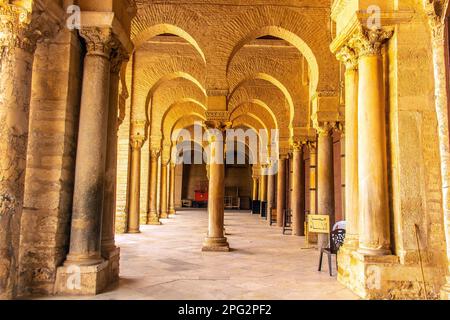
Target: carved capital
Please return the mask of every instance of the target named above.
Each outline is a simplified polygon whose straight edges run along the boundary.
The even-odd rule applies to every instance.
[[[360,26],[357,31],[349,41],[349,45],[354,48],[357,53],[360,57],[364,56],[368,56],[381,55],[381,50],[384,43],[393,36],[393,29],[383,28],[375,29],[369,29],[363,26]]]
[[[423,0],[423,4],[424,10],[428,17],[428,22],[430,26],[432,37],[433,42],[443,43],[445,39],[445,14],[448,5],[448,1],[428,0]]]
[[[161,150],[160,149],[156,149],[152,148],[151,150],[150,148],[150,155],[152,160],[157,160],[159,157],[161,153]]]
[[[86,43],[87,51],[87,55],[95,55],[102,56],[110,60],[112,49],[118,47],[117,41],[114,38],[111,28],[87,27],[80,30],[80,35],[85,39]]]
[[[32,15],[27,9],[20,5],[6,4],[2,2],[0,4],[0,47],[3,50],[11,51],[15,48],[19,48],[34,54],[37,43],[44,39],[53,37],[61,28],[60,21],[56,21],[50,14],[45,11],[45,8],[35,7]]]
[[[207,111],[206,114],[206,121],[204,122],[204,126],[206,130],[210,130],[214,129],[224,131],[230,128],[232,124],[229,120],[228,122],[229,117],[229,113],[226,111]]]
[[[132,120],[131,125],[130,142],[133,148],[141,148],[146,139],[147,123],[145,120]]]
[[[346,67],[347,70],[356,70],[358,66],[358,58],[357,54],[354,49],[353,49],[348,46],[343,46],[336,54],[337,59],[343,63]]]
[[[322,122],[324,123],[317,124],[315,127],[319,136],[328,136],[332,135],[334,130],[336,130],[338,126],[336,122]]]
[[[291,146],[293,151],[296,152],[300,152],[302,150],[303,146],[307,144],[307,141],[305,140],[295,140],[291,142]]]
[[[111,73],[117,75],[119,74],[122,68],[123,63],[129,61],[129,56],[128,54],[123,48],[119,47],[120,48],[115,48],[112,50],[111,57]]]

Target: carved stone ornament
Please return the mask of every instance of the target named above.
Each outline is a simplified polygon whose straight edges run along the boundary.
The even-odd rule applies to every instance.
[[[363,26],[360,26],[357,31],[349,41],[349,45],[354,48],[357,53],[359,57],[366,56],[381,55],[381,50],[384,43],[393,36],[394,31],[391,29],[383,28],[379,28],[369,29]]]
[[[80,35],[85,39],[87,48],[87,55],[98,55],[106,57],[109,60],[113,49],[118,47],[118,44],[113,35],[111,28],[87,27],[89,28],[82,28],[80,31]]]
[[[353,49],[348,46],[343,46],[336,54],[337,59],[343,63],[346,67],[347,70],[353,70],[357,69],[358,65],[358,58],[357,54],[354,49]]]

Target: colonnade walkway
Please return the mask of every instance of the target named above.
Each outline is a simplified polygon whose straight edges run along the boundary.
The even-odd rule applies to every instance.
[[[324,267],[321,273],[317,271],[318,259],[318,251],[313,249],[303,249],[304,237],[283,236],[279,228],[268,226],[268,222],[246,212],[225,212],[226,232],[232,251],[227,253],[201,252],[202,244],[207,228],[207,211],[190,210],[179,212],[174,217],[163,221],[163,226],[141,226],[141,234],[125,234],[116,236],[117,245],[121,247],[121,282],[106,293],[93,297],[99,299],[244,299],[357,299],[356,295],[336,281],[336,277],[329,277],[327,262],[324,258]]]

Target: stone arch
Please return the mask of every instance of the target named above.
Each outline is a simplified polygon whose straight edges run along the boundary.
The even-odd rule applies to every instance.
[[[151,108],[153,108],[152,101],[152,97],[158,88],[162,86],[165,83],[178,79],[184,79],[189,81],[194,84],[198,88],[199,88],[206,98],[206,92],[205,88],[201,85],[199,81],[191,75],[183,72],[176,72],[174,73],[168,74],[162,77],[152,85],[148,91],[145,104],[146,108],[145,107],[146,117],[147,121],[151,122]]]
[[[171,24],[170,22],[157,23],[152,19],[150,17],[152,9],[151,7],[147,7],[145,11],[135,20],[132,26],[132,40],[136,48],[138,48],[144,43],[150,39],[159,35],[166,34],[172,34],[184,39],[191,45],[193,46],[201,57],[204,63],[206,63],[206,59],[205,54],[196,40],[184,27],[180,27],[176,24],[185,17],[186,17],[186,11],[180,12],[184,17],[174,17]],[[165,16],[165,21],[170,21],[169,17]],[[157,15],[153,15],[152,18],[157,17]]]
[[[282,92],[286,99],[288,103],[289,107],[289,126],[291,126],[294,118],[295,108],[293,99],[291,94],[285,86],[279,80],[268,74],[264,73],[257,73],[248,78],[244,79],[238,84],[236,86],[231,93],[230,96],[232,98],[238,88],[245,85],[248,82],[254,80],[262,80],[268,82],[277,88]]]
[[[329,29],[329,15],[314,8],[305,8],[300,11],[276,6],[251,8],[247,10],[243,9],[243,13],[227,23],[221,31],[220,38],[228,39],[219,50],[224,56],[223,71],[226,74],[230,64],[237,52],[247,43],[260,37],[268,35],[280,38],[295,46],[302,54],[308,62],[311,74],[311,87],[310,92],[311,96],[318,92],[329,91],[338,92],[338,71],[339,65],[335,58],[330,51],[328,44],[332,41]]]

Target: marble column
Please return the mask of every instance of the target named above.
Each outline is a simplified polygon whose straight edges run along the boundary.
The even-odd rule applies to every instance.
[[[140,195],[141,173],[141,152],[144,141],[143,136],[139,135],[137,136],[133,136],[130,138],[131,152],[131,165],[130,182],[129,207],[128,224],[127,233],[140,233]]]
[[[258,199],[258,177],[254,176],[252,178],[253,183],[252,192],[252,199],[253,201],[257,201]]]
[[[117,250],[115,243],[115,225],[116,203],[116,189],[117,167],[118,127],[118,107],[119,89],[120,73],[124,61],[127,60],[127,56],[120,49],[116,49],[113,53],[111,62],[110,83],[109,109],[108,116],[107,146],[106,161],[106,171],[103,207],[102,230],[102,242],[101,240],[102,256],[107,259]]]
[[[160,198],[161,210],[160,214],[160,218],[165,219],[169,217],[168,205],[167,180],[167,175],[168,171],[167,169],[168,165],[166,161],[162,161],[161,164],[161,169]]]
[[[259,201],[260,199],[260,214],[263,218],[267,213],[267,176],[267,167],[266,165],[262,165],[261,169],[260,180]]]
[[[348,47],[343,47],[336,57],[346,65],[345,80],[345,209],[346,231],[346,237],[345,242],[346,246],[357,249],[359,240],[359,213],[358,204],[359,200],[358,179],[358,81],[357,58],[355,51]]]
[[[87,46],[87,52],[84,63],[82,92],[75,177],[73,207],[69,253],[67,257],[66,265],[75,265],[86,266],[100,264],[103,260],[101,256],[101,227],[102,221],[106,158],[108,112],[109,108],[110,72],[110,62],[111,44],[113,39],[111,29],[87,28],[80,30],[80,34],[85,38]]]
[[[292,162],[293,166],[292,183],[291,203],[292,213],[292,234],[296,236],[303,236],[305,232],[304,228],[305,218],[305,177],[303,161],[303,143],[295,142],[293,146],[293,157]]]
[[[226,123],[222,121],[206,121],[205,126],[207,129],[209,141],[209,190],[208,213],[209,217],[208,224],[208,235],[203,244],[202,251],[229,251],[229,245],[224,233],[224,205],[225,183],[224,148],[224,131],[226,128]]]
[[[439,4],[437,0],[432,1],[424,1],[425,11],[427,14],[431,32],[435,86],[435,105],[437,116],[441,168],[442,182],[442,188],[444,215],[444,225],[446,240],[446,247],[448,262],[448,266],[446,282],[441,289],[440,299],[444,300],[450,300],[450,144],[448,104],[448,75],[449,71],[446,56],[446,51],[448,47],[446,43],[449,37],[445,29],[447,28],[446,17],[446,10],[442,10],[445,2]]]
[[[149,182],[150,180],[149,191],[149,212],[147,218],[147,224],[152,225],[159,225],[161,224],[158,211],[157,204],[157,194],[158,172],[158,161],[160,153],[160,149],[151,149],[150,152],[150,175]]]
[[[369,255],[387,255],[391,254],[390,243],[390,231],[388,189],[388,181],[386,143],[386,103],[384,91],[385,85],[383,75],[383,59],[381,50],[383,42],[392,36],[392,31],[376,30],[367,30],[363,28],[358,36],[359,74],[359,97],[365,97],[358,100],[358,174],[359,196],[359,252]]]
[[[284,211],[286,208],[286,166],[287,156],[280,156],[278,163],[277,196],[277,226],[282,228],[284,221]]]
[[[16,294],[16,287],[18,264],[18,251],[20,224],[24,198],[24,191],[28,137],[28,131],[32,74],[35,46],[35,39],[26,39],[31,41],[25,41],[29,26],[28,15],[27,11],[21,7],[2,4],[0,22],[0,157],[0,300],[13,298]]]
[[[317,172],[317,183],[318,213],[321,215],[326,215],[330,216],[330,232],[335,220],[334,177],[333,129],[334,123],[324,123],[319,127],[317,128],[318,132],[318,150],[317,157],[318,161]],[[327,246],[329,241],[329,234],[319,234],[318,239],[318,244],[319,248]]]
[[[269,223],[270,224],[271,224],[272,214],[272,210],[274,207],[275,203],[274,199],[275,195],[275,174],[272,173],[273,169],[269,167],[269,174],[267,177],[267,215]],[[273,164],[269,165],[272,166],[272,165]]]
[[[176,166],[173,162],[168,165],[170,166],[169,177],[169,215],[174,215],[176,214],[175,205],[175,170]]]

